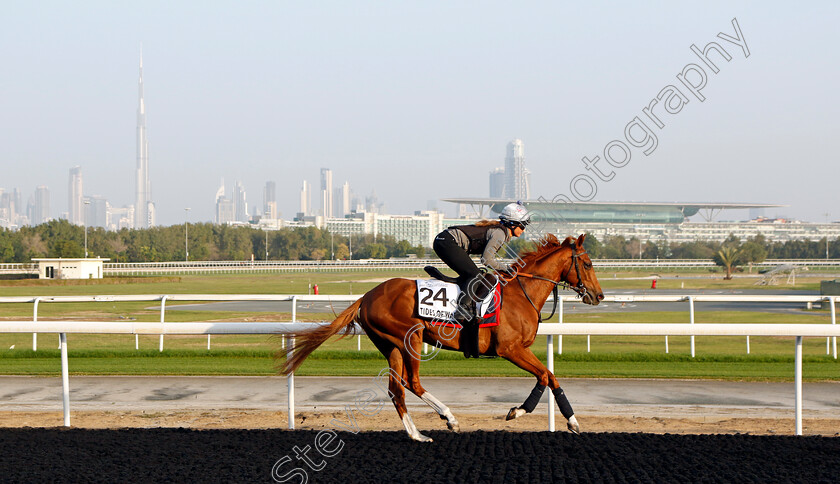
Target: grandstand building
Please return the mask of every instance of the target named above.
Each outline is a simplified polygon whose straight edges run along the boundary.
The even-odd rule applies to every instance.
[[[817,240],[825,237],[834,238],[840,237],[840,223],[810,223],[777,219],[757,219],[745,222],[714,222],[714,217],[725,210],[775,208],[783,205],[732,203],[694,203],[614,202],[560,203],[540,200],[522,201],[534,214],[533,230],[529,230],[527,236],[536,237],[541,233],[570,234],[589,233],[600,239],[609,236],[635,237],[643,241],[677,243],[701,240],[722,241],[732,234],[742,239],[763,235],[769,241],[779,242],[804,239]],[[444,201],[470,207],[475,212],[486,218],[494,218],[504,206],[515,200],[492,198],[452,198]],[[690,222],[688,218],[699,213],[705,222]]]

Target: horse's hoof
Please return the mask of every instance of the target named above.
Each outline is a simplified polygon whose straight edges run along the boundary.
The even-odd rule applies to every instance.
[[[417,434],[412,436],[411,438],[416,441],[421,442],[433,442],[433,439],[418,432]]]
[[[452,422],[447,421],[447,426],[450,431],[457,433],[460,431],[460,427],[458,421]]]
[[[569,419],[567,423],[567,427],[569,431],[575,434],[580,435],[580,427],[574,415],[569,418]]]
[[[505,420],[509,421],[519,417],[527,413],[524,409],[516,407],[513,407],[509,412],[506,417]]]

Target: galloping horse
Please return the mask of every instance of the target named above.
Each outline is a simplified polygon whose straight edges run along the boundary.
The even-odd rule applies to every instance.
[[[508,421],[533,411],[547,385],[551,388],[570,431],[579,433],[580,429],[571,406],[555,377],[531,351],[541,317],[540,312],[548,297],[561,284],[576,291],[585,304],[597,305],[604,297],[590,260],[583,247],[585,234],[576,239],[569,237],[562,242],[550,234],[542,239],[535,250],[523,254],[517,263],[521,268],[518,274],[505,282],[503,289],[503,302],[498,326],[479,329],[479,348],[481,354],[502,357],[535,376],[538,382],[522,406],[512,408],[507,416]],[[458,432],[459,424],[449,408],[422,387],[419,378],[420,351],[423,341],[448,350],[461,350],[462,336],[458,330],[417,318],[415,281],[396,277],[378,285],[341,313],[330,325],[296,335],[295,343],[281,369],[282,373],[287,374],[297,369],[310,354],[330,337],[337,334],[354,322],[358,323],[387,360],[390,367],[389,394],[410,438],[427,442],[432,440],[419,432],[409,415],[405,403],[404,386],[433,408],[446,421],[449,429]]]

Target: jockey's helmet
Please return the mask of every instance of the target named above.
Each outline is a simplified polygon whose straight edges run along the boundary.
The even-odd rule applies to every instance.
[[[531,213],[519,202],[511,203],[504,207],[499,217],[503,224],[510,226],[518,226],[524,228],[531,222]]]

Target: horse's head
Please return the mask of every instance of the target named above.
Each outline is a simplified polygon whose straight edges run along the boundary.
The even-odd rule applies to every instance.
[[[552,234],[548,234],[540,240],[535,249],[522,254],[521,261],[526,272],[532,273],[555,283],[559,281],[564,283],[577,292],[585,304],[596,305],[605,298],[594,271],[591,261],[583,246],[586,234],[581,235],[576,239],[572,237],[568,237],[562,242]]]
[[[563,245],[569,245],[571,249],[571,261],[565,273],[561,275],[562,279],[571,286],[580,295],[583,302],[592,305],[597,305],[605,298],[594,270],[592,262],[583,246],[586,234],[582,234],[576,239],[569,237],[564,241]]]

